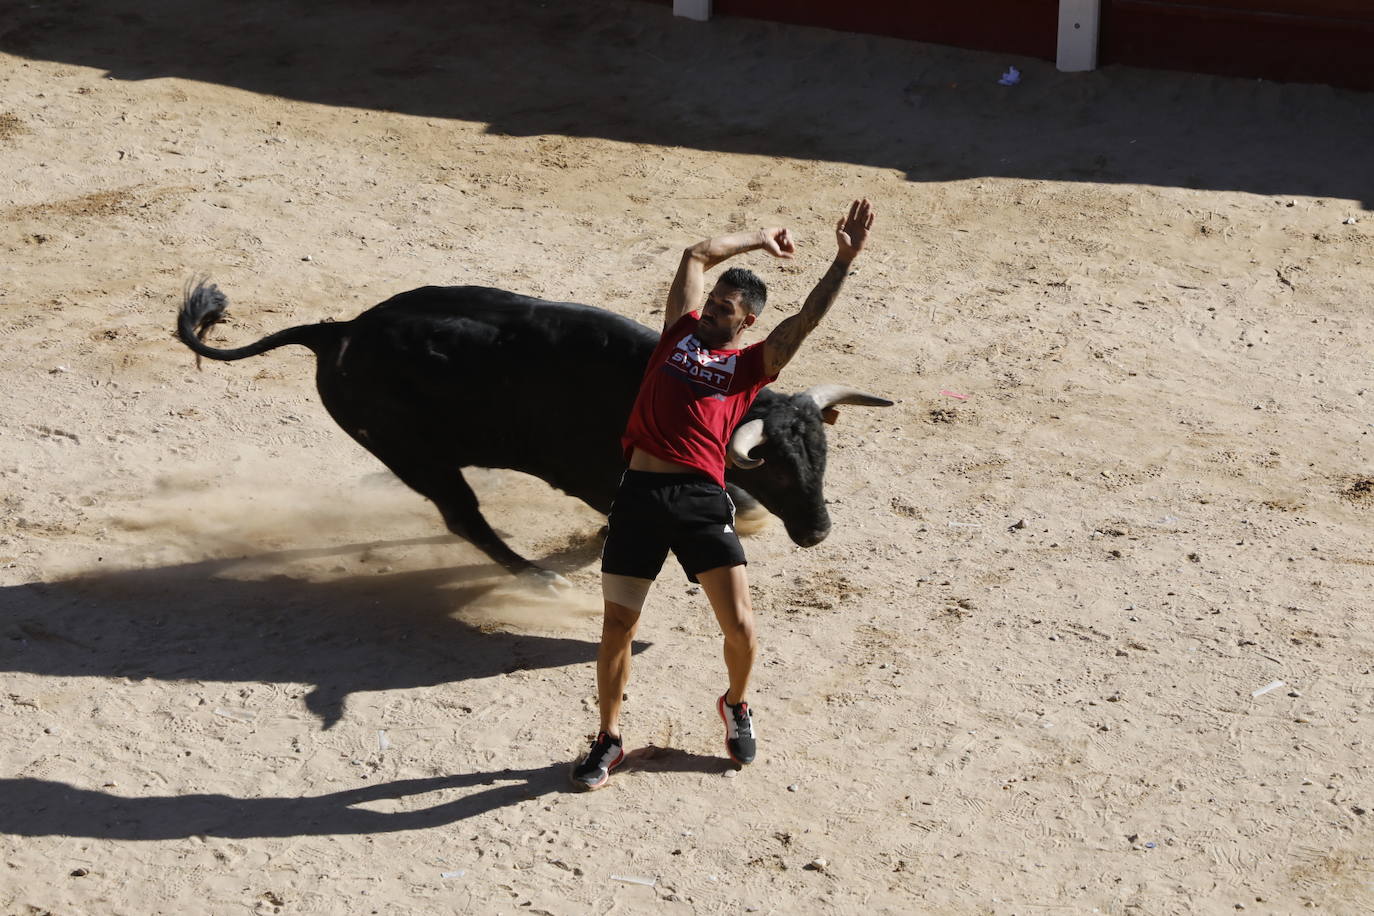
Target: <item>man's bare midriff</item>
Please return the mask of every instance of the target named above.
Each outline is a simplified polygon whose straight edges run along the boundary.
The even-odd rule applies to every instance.
[[[664,459],[636,447],[633,451],[629,464],[631,470],[654,473],[689,474],[703,475],[699,469]]]

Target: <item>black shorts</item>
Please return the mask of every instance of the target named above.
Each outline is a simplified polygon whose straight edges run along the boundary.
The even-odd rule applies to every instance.
[[[692,474],[667,474],[627,470],[614,500],[608,522],[609,529],[602,555],[602,573],[648,579],[657,578],[670,548],[693,583],[699,573],[721,567],[746,564],[745,554],[734,528],[735,507],[724,489],[708,478]]]

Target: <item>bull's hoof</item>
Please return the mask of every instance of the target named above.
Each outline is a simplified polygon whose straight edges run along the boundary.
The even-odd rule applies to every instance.
[[[536,591],[543,591],[556,592],[561,589],[572,589],[572,583],[561,575],[553,571],[536,567],[532,567],[516,575],[516,579],[521,585]]]
[[[760,505],[756,504],[749,509],[737,511],[734,528],[741,537],[751,537],[759,533],[767,527],[772,516],[769,512]]]

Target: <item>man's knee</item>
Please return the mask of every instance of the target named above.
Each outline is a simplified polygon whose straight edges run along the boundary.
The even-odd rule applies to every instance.
[[[722,632],[727,642],[740,646],[752,646],[756,644],[755,626],[752,613],[747,606],[736,610],[735,614],[728,616],[721,621]]]
[[[632,637],[638,623],[644,602],[653,580],[602,573],[604,604],[603,635],[624,641]]]
[[[627,638],[633,634],[637,627],[640,616],[640,612],[611,601],[604,601],[603,632],[607,634],[615,634]]]

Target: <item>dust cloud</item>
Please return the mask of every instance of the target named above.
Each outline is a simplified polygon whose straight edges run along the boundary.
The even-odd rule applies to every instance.
[[[64,571],[72,579],[119,570],[144,570],[218,561],[215,575],[242,581],[261,581],[276,578],[316,583],[350,579],[441,572],[435,587],[454,590],[453,617],[485,629],[559,629],[599,619],[601,607],[595,572],[583,572],[576,583],[559,576],[512,576],[465,541],[447,532],[433,506],[386,471],[366,474],[349,481],[280,480],[280,464],[258,468],[236,464],[232,477],[219,468],[190,468],[159,477],[146,495],[110,509],[103,522],[110,535],[99,562]],[[484,489],[493,490],[493,510],[527,525],[527,516],[546,516],[551,508],[539,504],[545,495],[512,479],[504,488],[500,476],[483,474]],[[582,554],[590,555],[592,545],[579,533],[559,542],[566,552],[569,540],[583,544]]]

